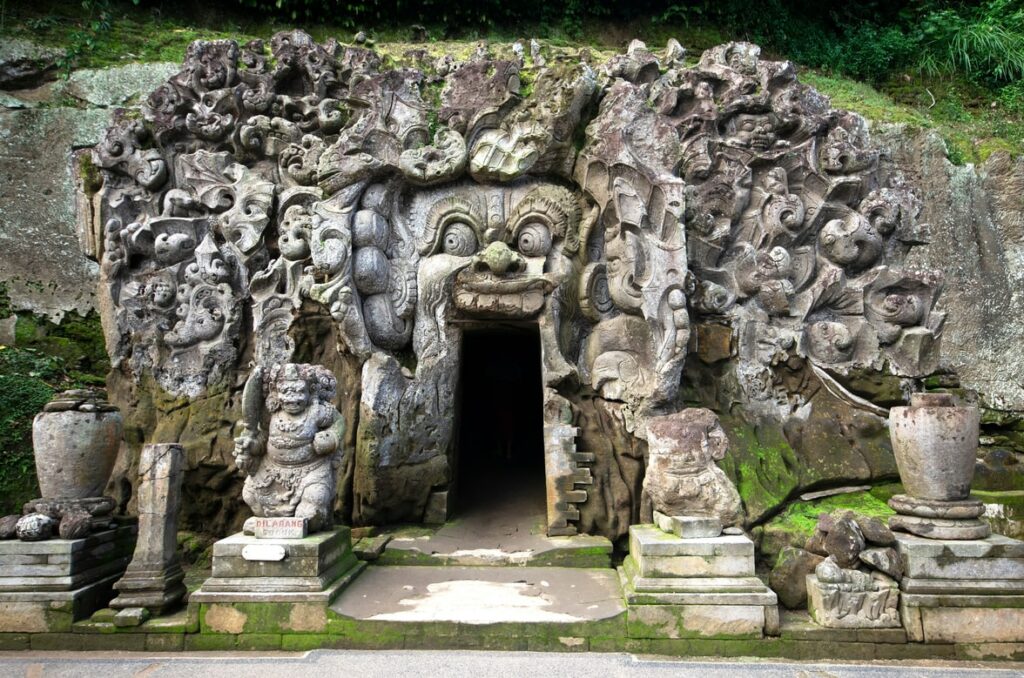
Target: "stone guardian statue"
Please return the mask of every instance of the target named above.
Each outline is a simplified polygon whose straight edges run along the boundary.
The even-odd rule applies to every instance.
[[[652,510],[667,516],[683,516],[717,518],[726,526],[739,524],[743,517],[741,501],[735,486],[715,463],[725,457],[729,444],[728,439],[716,415],[705,408],[689,408],[673,414],[651,417],[647,424],[647,438],[649,446],[649,461],[643,484],[644,503],[642,510],[647,517]]]
[[[309,533],[331,528],[336,487],[336,470],[341,463],[344,419],[332,403],[337,389],[337,379],[321,365],[285,363],[273,365],[265,375],[261,367],[254,368],[244,389],[244,430],[235,440],[234,456],[237,467],[247,476],[243,488],[243,499],[257,517],[294,517],[306,519]]]

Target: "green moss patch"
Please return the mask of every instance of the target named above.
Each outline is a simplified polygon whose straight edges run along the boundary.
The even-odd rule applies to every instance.
[[[863,491],[832,496],[812,501],[797,501],[790,504],[777,516],[764,525],[761,531],[761,555],[771,562],[785,546],[794,546],[801,547],[814,532],[820,513],[838,513],[849,511],[862,515],[880,518],[884,520],[895,513],[887,504],[885,500],[871,491]]]

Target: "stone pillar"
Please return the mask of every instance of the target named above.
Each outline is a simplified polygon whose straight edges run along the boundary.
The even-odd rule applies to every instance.
[[[172,608],[182,600],[186,591],[183,582],[184,575],[179,562],[176,538],[185,456],[183,446],[176,444],[155,444],[145,446],[140,459],[138,496],[139,528],[136,550],[124,576],[114,586],[120,593],[110,606],[124,610],[118,616],[127,622],[141,623],[148,614],[158,615]]]

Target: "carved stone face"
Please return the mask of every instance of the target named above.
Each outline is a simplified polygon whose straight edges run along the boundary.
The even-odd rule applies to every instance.
[[[167,308],[172,305],[176,298],[176,293],[173,285],[166,281],[157,281],[151,285],[150,294],[153,304],[159,308]]]
[[[299,379],[280,380],[277,385],[278,398],[281,405],[281,409],[290,414],[298,414],[304,411],[308,407],[310,400],[309,389],[305,380]]]
[[[421,192],[411,200],[408,216],[420,237],[420,250],[423,255],[451,258],[452,268],[457,269],[453,294],[456,309],[462,314],[478,317],[525,318],[534,316],[543,309],[545,296],[563,281],[564,257],[567,249],[576,249],[579,212],[576,196],[565,188],[547,182],[530,182],[504,186],[483,186],[468,184],[453,188]]]

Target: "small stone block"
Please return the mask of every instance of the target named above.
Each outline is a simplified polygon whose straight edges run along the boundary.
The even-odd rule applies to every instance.
[[[663,531],[677,536],[683,539],[717,537],[721,535],[723,527],[720,519],[713,517],[689,516],[667,516],[655,510],[653,516],[656,525]]]
[[[362,538],[354,544],[353,549],[358,559],[366,561],[373,561],[378,559],[391,539],[391,535],[384,534],[376,536]]]
[[[132,627],[139,626],[148,619],[150,615],[148,610],[143,607],[132,607],[119,610],[113,617],[113,625],[119,627]]]
[[[308,522],[306,518],[286,517],[252,517],[246,521],[247,527],[251,524],[253,535],[259,539],[302,539],[308,535]]]

